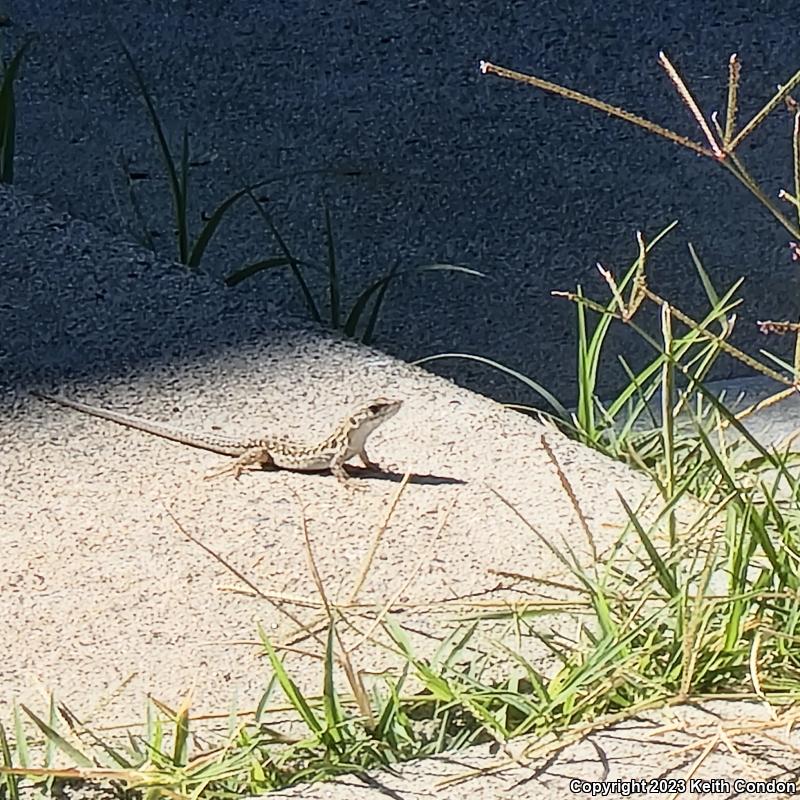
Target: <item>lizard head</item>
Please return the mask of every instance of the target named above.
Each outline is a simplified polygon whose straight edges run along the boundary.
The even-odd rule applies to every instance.
[[[350,429],[350,441],[357,451],[361,449],[368,436],[385,421],[396,414],[402,405],[402,401],[384,398],[375,398],[354,411],[347,421],[347,425]]]
[[[397,413],[403,401],[384,398],[375,398],[360,409],[360,413],[365,418],[379,418],[383,420],[387,419]]]

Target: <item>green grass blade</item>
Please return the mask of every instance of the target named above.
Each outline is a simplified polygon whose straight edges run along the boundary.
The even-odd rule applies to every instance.
[[[15,701],[13,709],[14,731],[16,751],[19,764],[22,768],[31,766],[30,751],[28,745],[27,737],[19,707]]]
[[[294,257],[285,241],[275,225],[271,217],[258,201],[249,187],[247,193],[259,213],[270,229],[285,257],[289,262],[289,267],[300,288],[312,318],[315,322],[322,324],[322,318],[312,293],[300,269],[300,261]]]
[[[4,727],[0,721],[0,756],[2,756],[2,765],[8,768],[14,767],[11,751]],[[6,774],[4,780],[6,788],[6,793],[9,800],[19,800],[19,779],[16,775]]]
[[[272,183],[299,177],[322,174],[339,174],[338,171],[321,168],[305,169],[278,174],[249,185],[233,193],[224,200],[212,213],[192,246],[187,265],[194,269],[198,267],[207,248],[218,228],[226,213],[236,202],[259,188]],[[259,210],[263,212],[261,205],[253,195],[253,200]]]
[[[783,103],[784,99],[800,84],[800,70],[798,70],[784,83],[778,85],[777,91],[769,101],[760,109],[756,113],[733,138],[730,142],[727,150],[732,153],[739,145],[745,139],[763,122],[770,113]]]
[[[397,261],[386,275],[366,288],[357,298],[351,310],[343,329],[346,335],[355,338],[360,320],[370,299],[375,298],[363,332],[359,338],[366,344],[371,343],[387,290],[392,280],[415,272],[419,273],[444,271],[460,273],[478,277],[486,277],[482,272],[459,265],[440,263],[422,265],[404,269],[399,269],[399,261]]]
[[[434,264],[420,265],[403,270],[402,274],[417,272],[423,273],[426,272],[453,272],[465,274],[476,277],[485,278],[486,274],[474,269],[460,265],[444,263],[432,263]]]
[[[181,262],[188,264],[189,260],[188,195],[189,167],[189,144],[188,129],[185,124],[183,132],[181,147],[181,169],[179,179],[179,193],[180,205],[177,214],[181,222],[178,229],[179,241],[179,251],[181,255]]]
[[[258,630],[259,636],[281,688],[294,709],[298,712],[310,731],[321,738],[325,738],[325,731],[324,727],[313,711],[295,683],[288,674],[282,662],[278,657],[269,639],[263,629],[259,626]]]
[[[359,323],[369,301],[377,291],[385,293],[387,285],[394,273],[391,271],[388,275],[376,281],[361,292],[355,301],[353,305],[342,329],[345,335],[352,338],[356,338]],[[396,270],[398,265],[396,264],[392,269]]]
[[[604,308],[604,313],[598,321],[592,333],[586,355],[587,364],[584,366],[585,378],[588,382],[587,390],[593,393],[596,383],[596,377],[600,361],[600,353],[608,330],[613,320],[612,314],[620,312],[618,300],[613,295]],[[633,281],[638,272],[642,271],[648,256],[655,246],[677,226],[677,221],[673,221],[642,247],[640,242],[640,252],[623,276],[617,283],[617,288],[621,293]]]
[[[172,154],[152,98],[142,75],[135,62],[131,53],[120,37],[120,45],[131,70],[146,108],[152,127],[157,139],[161,155],[168,177],[170,189],[172,195],[180,262],[186,264],[188,257],[188,252],[185,248],[185,244],[188,240],[187,222],[185,213],[186,199],[181,192],[181,184]]]
[[[386,280],[380,285],[376,293],[366,325],[360,338],[364,344],[370,344],[373,338],[374,332],[386,294],[394,276],[387,276]]]
[[[44,763],[45,767],[50,768],[53,766],[56,749],[56,743],[51,739],[47,737],[44,758]],[[58,716],[56,710],[54,695],[51,692],[49,707],[49,725],[54,731],[58,722]],[[23,705],[23,710],[26,710]]]
[[[578,352],[578,397],[577,414],[582,434],[591,441],[595,440],[598,432],[595,419],[594,384],[592,377],[594,370],[590,356],[590,348],[587,322],[586,307],[581,303],[576,303],[578,334],[577,348]],[[579,283],[575,290],[579,298],[583,296],[582,288]]]
[[[656,383],[645,385],[662,367],[665,356],[660,345],[648,336],[642,337],[650,343],[657,352],[656,357],[643,369],[638,374],[636,381],[629,384],[608,407],[609,416],[614,419],[619,412],[635,394],[642,394],[649,398],[656,389]],[[732,298],[742,282],[737,280],[725,293],[699,323],[700,328],[705,329],[726,317],[741,301]],[[693,386],[709,370],[721,351],[716,342],[706,340],[703,346],[709,349],[698,352],[698,359],[707,362],[692,375],[687,369],[694,364],[694,359],[689,359],[684,367],[679,363],[675,364],[690,380]],[[676,362],[688,359],[689,350],[704,340],[699,332],[691,330],[675,342],[674,357]],[[708,291],[712,297],[716,294],[713,286],[709,282]],[[696,265],[702,274],[702,267],[698,261]],[[640,334],[640,329],[631,323],[632,327]],[[645,409],[643,404],[640,410]]]
[[[94,766],[92,761],[57,732],[52,726],[46,723],[32,711],[24,705],[21,705],[22,710],[27,714],[42,732],[45,736],[49,744],[56,746],[70,758],[76,765],[86,768],[90,768]],[[51,765],[51,757],[47,757],[48,765]]]
[[[488,365],[515,378],[539,395],[551,406],[559,417],[566,420],[570,418],[568,411],[557,399],[554,395],[537,382],[514,370],[490,359],[475,355],[460,353],[444,353],[419,359],[411,363],[418,365],[447,358],[455,358],[471,360]]]
[[[277,680],[274,673],[270,678],[265,689],[260,698],[254,715],[254,719],[257,724],[261,724],[263,718],[267,711],[267,706],[274,691]]]
[[[0,84],[0,183],[13,183],[16,127],[16,108],[14,92],[14,84],[24,54],[32,42],[32,38],[22,44],[3,71],[2,80]]]
[[[709,302],[712,307],[716,307],[720,305],[720,298],[715,289],[706,270],[705,269],[691,241],[688,245],[690,256],[700,279]]]
[[[364,332],[360,338],[366,343],[371,339],[377,321],[381,306],[390,282],[401,273],[399,259],[394,264],[387,274],[370,285],[359,295],[353,305],[343,328],[344,333],[352,338],[356,338],[358,327],[362,316],[370,300],[374,297],[373,307]]]
[[[105,753],[110,759],[113,764],[122,769],[134,769],[134,764],[118,750],[105,742],[93,731],[80,721],[72,711],[61,702],[59,707],[62,717],[68,720],[71,728],[79,736],[84,737],[88,737],[97,748]],[[134,747],[134,752],[138,754],[138,750]]]
[[[233,193],[220,203],[212,213],[192,246],[188,257],[187,264],[191,269],[197,269],[210,242],[228,210],[234,206],[238,201],[251,192],[253,187],[248,186]]]
[[[376,724],[374,734],[379,741],[389,741],[392,748],[396,750],[398,743],[398,738],[395,732],[402,729],[398,724],[400,716],[400,708],[399,697],[395,688],[390,685],[389,690],[390,695],[386,703],[383,708]]]
[[[435,700],[447,703],[453,702],[457,697],[446,678],[435,673],[424,659],[418,658],[415,654],[410,640],[403,629],[397,624],[393,617],[387,616],[384,621],[385,630],[398,646],[409,663],[416,671],[418,678]]]
[[[227,276],[224,280],[225,285],[229,287],[235,286],[250,277],[262,271],[274,268],[291,266],[293,262],[285,257],[272,257],[267,259],[261,260],[245,266]]]
[[[680,596],[680,590],[673,572],[669,569],[630,506],[622,494],[618,491],[616,492],[631,523],[643,544],[653,567],[660,585],[669,596],[673,598]]]
[[[186,699],[179,709],[174,721],[175,728],[172,761],[175,766],[183,767],[187,764],[188,752],[188,744],[190,729],[190,723],[189,704]]]
[[[323,690],[323,705],[327,727],[327,731],[331,741],[340,746],[343,742],[343,738],[340,728],[345,723],[345,718],[335,685],[334,679],[335,675],[335,632],[333,619],[329,626],[324,661]]]
[[[747,591],[748,585],[747,572],[756,548],[756,538],[749,534],[749,519],[753,507],[749,504],[743,509],[739,505],[729,504],[726,509],[725,532],[725,539],[728,544],[728,559],[729,593],[732,599],[725,622],[724,629],[723,649],[729,652],[734,650],[741,637],[747,605],[743,595]]]

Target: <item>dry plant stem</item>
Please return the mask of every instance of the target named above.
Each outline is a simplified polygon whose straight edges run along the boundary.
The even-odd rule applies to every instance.
[[[359,575],[347,601],[344,605],[337,604],[337,608],[341,610],[345,606],[353,605],[363,584],[381,539],[401,497],[413,473],[406,473],[390,503],[388,511],[373,540],[372,547],[364,559]],[[320,627],[328,618],[327,614],[310,622],[300,630],[295,630],[290,634],[283,646],[287,647],[298,643],[308,636],[309,629],[320,632]]]
[[[552,546],[548,538],[521,513],[514,505],[492,486],[487,484],[487,488],[508,508],[512,511],[529,530],[548,548]]]
[[[488,569],[487,573],[503,578],[508,578],[518,581],[530,582],[535,581],[538,585],[578,594],[581,592],[581,587],[561,581],[551,580],[539,574],[534,575],[503,570]],[[559,605],[556,600],[550,600],[547,607],[553,610],[575,610],[579,608],[589,608],[591,604],[573,600],[565,601]],[[503,601],[497,607],[507,608],[514,612],[524,610],[527,605],[527,601],[518,606],[510,601]],[[544,607],[537,598],[537,607]]]
[[[722,727],[727,736],[752,735],[758,734],[767,736],[769,731],[779,728],[784,729],[787,733],[793,730],[800,719],[800,710],[791,707],[783,716],[778,715],[769,720],[738,721],[731,725],[726,725]],[[706,738],[702,738],[695,742],[684,746],[676,750],[676,754],[681,755],[701,747]],[[750,695],[743,695],[735,694],[730,696],[726,695],[697,696],[701,699],[711,699],[716,696],[722,699],[737,700],[752,699]],[[651,734],[650,738],[676,730],[686,730],[680,725],[671,725],[657,729]]]
[[[594,538],[587,521],[569,481],[562,468],[553,450],[550,446],[545,435],[541,434],[539,438],[542,447],[547,455],[557,474],[562,487],[569,498],[581,526],[585,534],[591,550],[594,562],[598,562],[598,554]]]
[[[423,550],[415,565],[410,571],[406,579],[396,590],[377,613],[370,627],[365,631],[359,631],[348,618],[342,615],[342,621],[361,637],[349,648],[348,653],[353,653],[368,642],[378,644],[374,637],[375,630],[381,626],[387,615],[397,604],[398,599],[408,588],[416,578],[423,565],[429,558],[429,554],[448,522],[459,496],[455,495],[431,539],[428,547]],[[410,609],[427,608],[438,611],[441,603],[424,603],[426,604],[405,606]],[[354,607],[363,612],[358,615],[366,617],[375,610],[373,605]],[[340,615],[350,604],[346,606],[335,606]],[[494,605],[504,608],[509,607],[506,601]],[[320,623],[316,619],[308,626],[316,628]],[[467,603],[468,608],[479,604]],[[296,644],[298,640],[294,639],[290,644]]]
[[[637,267],[632,282],[629,303],[625,303],[611,271],[606,269],[598,262],[596,267],[606,282],[620,310],[620,317],[623,322],[629,322],[639,308],[645,297],[645,281],[644,274],[647,252],[645,241],[641,232],[637,230],[636,235],[639,251],[639,256],[637,260]]]
[[[741,182],[773,216],[793,237],[800,238],[800,228],[789,220],[763,191],[745,168],[742,161],[731,151],[725,160],[719,162],[722,166],[733,174],[735,178]]]
[[[172,520],[177,529],[191,542],[202,549],[235,576],[244,583],[259,597],[268,602],[277,610],[286,616],[296,625],[304,629],[308,635],[313,636],[324,647],[324,641],[318,637],[316,633],[308,629],[301,620],[285,608],[283,603],[265,594],[246,576],[234,567],[221,556],[189,533],[167,506],[162,499],[162,506],[167,514]]]
[[[480,62],[480,69],[485,74],[492,73],[504,78],[524,83],[614,116],[713,159],[724,166],[749,189],[780,223],[795,236],[800,238],[800,229],[788,220],[763,192],[745,170],[740,161],[734,158],[734,151],[789,94],[800,82],[800,70],[793,75],[735,137],[731,139],[738,96],[739,62],[733,55],[729,68],[729,92],[725,134],[722,141],[726,143],[721,149],[708,124],[685,84],[667,58],[661,53],[660,61],[667,71],[711,145],[711,149],[702,146],[684,136],[644,118],[579,92],[539,78],[521,73],[484,61]]]
[[[364,583],[381,540],[388,526],[388,524],[409,481],[413,473],[406,473],[403,478],[389,505],[388,511],[382,523],[379,527],[374,537],[370,549],[364,558],[358,577],[352,589],[347,602],[350,604],[354,603]]]
[[[790,387],[795,387],[794,383],[782,375],[757,361],[747,354],[730,344],[723,338],[703,328],[688,316],[649,289],[643,279],[640,287],[642,292],[652,301],[661,307],[667,306],[671,315],[705,338],[711,340],[722,350],[754,370]],[[564,297],[573,301],[582,303],[601,314],[611,314],[611,316],[624,322],[629,322],[632,317],[631,313],[623,306],[620,313],[609,312],[605,307],[572,292],[552,291],[550,295]],[[613,278],[608,271],[602,270],[603,275],[614,288],[615,297],[619,296],[619,291],[616,287]]]
[[[720,148],[710,128],[694,98],[686,85],[664,52],[662,50],[659,54],[659,62],[666,71],[706,137],[715,157],[719,160],[725,159],[725,154]]]
[[[702,641],[706,634],[711,619],[702,613],[705,601],[709,597],[704,590],[695,593],[691,601],[691,609],[687,608],[685,616],[686,633],[683,638],[683,662],[679,697],[685,697],[689,696],[696,668],[697,660],[702,648],[695,646],[695,642]],[[718,540],[714,540],[711,547],[707,551],[699,585],[707,587],[710,581],[717,555],[717,544]],[[690,543],[698,549],[702,546],[702,542],[694,540]]]
[[[795,197],[800,198],[800,110],[795,110],[793,117],[793,168],[795,192]],[[800,382],[800,334],[795,339],[794,359],[793,363],[795,380]],[[800,204],[796,204],[795,208],[798,220],[798,227],[800,227]]]
[[[800,198],[800,110],[795,110],[793,116],[793,130],[792,134],[793,154],[794,194],[795,198]],[[798,220],[798,226],[800,226],[800,205],[795,204],[795,209]]]
[[[741,69],[737,54],[733,53],[730,58],[729,64],[728,95],[726,107],[726,115],[725,128],[722,139],[724,149],[728,149],[736,127],[736,118],[738,111],[738,90],[740,82]]]
[[[748,773],[751,779],[756,779],[756,775],[742,756],[738,749],[723,729],[719,731],[719,738],[726,746],[731,754],[739,761],[744,772]]]
[[[662,440],[664,452],[664,463],[666,471],[664,483],[665,497],[670,498],[675,496],[675,489],[676,477],[675,472],[674,427],[672,419],[673,408],[674,388],[673,338],[672,334],[670,308],[669,304],[665,303],[661,308],[661,324],[664,349],[669,356],[662,365],[661,412],[662,426]],[[676,521],[674,507],[668,514],[668,525],[670,546],[673,550],[676,545]]]
[[[520,757],[529,759],[525,766],[535,769],[534,759],[540,761],[583,739],[589,734],[617,723],[626,721],[647,710],[651,710],[674,704],[670,699],[646,701],[633,707],[561,733],[556,740],[545,741],[538,739],[524,748]],[[454,785],[491,774],[498,774],[518,766],[520,762],[519,758],[515,761],[505,760],[481,769],[472,770],[437,782],[437,788]]]
[[[416,578],[423,564],[429,560],[429,553],[434,552],[433,547],[446,525],[460,495],[455,494],[450,505],[442,518],[441,522],[434,532],[429,545],[420,556],[414,568],[410,571],[406,580],[396,590],[379,611],[372,625],[351,648],[352,653],[368,641],[373,641],[374,632],[381,626],[386,616],[402,594],[406,592],[408,588]]]
[[[721,739],[718,733],[709,738],[698,758],[693,762],[687,771],[686,776],[687,781],[694,777],[702,765],[716,748],[720,740]]]
[[[504,78],[532,85],[540,89],[588,106],[624,120],[690,149],[698,153],[716,159],[714,152],[675,132],[623,109],[609,104],[576,91],[545,80],[514,71],[488,62],[482,61],[480,65],[481,72],[485,74],[494,74]]]
[[[800,212],[800,202],[797,197],[797,196],[790,193],[783,189],[778,190],[778,197],[783,200],[793,205],[798,212]],[[794,250],[792,260],[796,261],[798,257],[797,254],[797,243],[790,243]]]
[[[316,610],[322,608],[322,602],[295,595],[285,593],[271,592],[261,592],[257,595],[254,591],[240,588],[232,585],[233,586],[220,586],[220,591],[243,595],[249,597],[257,596],[263,598],[269,598],[277,602],[281,602]]]
[[[800,383],[796,384],[784,376],[757,361],[722,338],[701,327],[689,317],[670,304],[670,313],[700,335],[715,342],[723,351],[760,373],[790,387],[750,406],[734,415],[737,420],[744,419],[756,411],[770,406],[795,393],[800,393]],[[607,314],[623,322],[629,321],[630,316],[623,312],[609,312],[607,308],[573,292],[551,291],[552,296],[563,297],[574,302],[583,304],[602,315]],[[643,292],[654,302],[663,305],[668,303],[643,285]],[[729,427],[729,420],[721,420],[722,429]]]
[[[756,324],[761,333],[781,335],[800,331],[800,323],[794,323],[783,321],[763,320],[757,320]]]
[[[736,420],[743,419],[757,411],[771,406],[798,392],[800,387],[796,386],[792,386],[748,407],[735,415]],[[723,423],[727,422],[723,419]]]
[[[332,627],[339,649],[339,653],[335,654],[338,662],[343,666],[347,679],[365,725],[371,730],[376,726],[368,694],[359,673],[354,668],[348,653],[341,640],[338,628],[335,623],[333,609],[328,599],[327,594],[314,558],[313,549],[308,530],[307,518],[305,514],[305,505],[297,492],[292,489],[292,493],[298,504],[300,525],[303,532],[309,566],[316,586],[324,605],[329,622]]]
[[[723,144],[721,148],[699,107],[682,79],[664,54],[660,52],[659,59],[712,147],[706,148],[689,139],[646,119],[604,102],[563,86],[482,61],[480,65],[481,71],[532,85],[540,89],[599,110],[622,119],[713,159],[727,168],[759,199],[783,226],[794,235],[800,237],[800,229],[786,218],[757,185],[734,155],[735,150],[747,136],[751,134],[780,103],[786,101],[792,91],[800,82],[800,71],[796,72],[756,114],[739,133],[734,136],[738,98],[738,89],[740,74],[740,64],[735,54],[730,58],[729,65],[728,98],[726,112],[726,129],[721,133]]]
[[[732,755],[741,761],[744,771],[750,775],[751,779],[757,779],[756,775],[745,762],[730,736],[729,731],[720,726],[715,733],[696,742],[671,751],[671,755],[679,757],[701,748],[701,753],[690,767],[685,776],[687,780],[692,778],[708,757],[720,743],[724,743],[726,747]],[[673,730],[690,733],[684,726],[673,726]],[[740,730],[739,733],[751,734],[757,731]],[[765,735],[764,738],[772,738]]]
[[[91,768],[33,768],[0,766],[0,775],[12,775],[24,777],[57,778],[62,778],[66,780],[115,780],[124,781],[132,784],[141,781],[142,773],[133,771]]]
[[[748,662],[749,666],[749,672],[754,692],[766,701],[762,688],[758,672],[758,660],[761,637],[760,629],[756,629],[753,636],[753,640],[751,644]]]
[[[781,104],[800,83],[800,70],[798,70],[789,80],[785,85],[781,86],[773,97],[765,104],[733,139],[726,150],[726,152],[733,152],[764,120],[771,112]]]
[[[85,712],[85,716],[90,719],[95,717],[107,709],[114,700],[120,697],[122,693],[138,674],[138,672],[134,671],[121,680],[114,689],[107,694],[97,698],[97,702]]]

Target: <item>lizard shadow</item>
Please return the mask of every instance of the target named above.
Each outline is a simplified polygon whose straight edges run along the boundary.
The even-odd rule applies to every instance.
[[[405,474],[388,470],[382,471],[377,471],[369,468],[347,465],[348,474],[360,482],[381,481],[399,483],[404,479]],[[466,485],[467,481],[448,476],[430,475],[423,475],[413,473],[407,483],[415,485]]]

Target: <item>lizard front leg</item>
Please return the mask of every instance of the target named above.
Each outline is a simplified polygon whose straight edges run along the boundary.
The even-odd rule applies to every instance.
[[[383,471],[379,463],[375,462],[370,459],[368,455],[365,447],[362,447],[361,451],[357,453],[358,456],[363,465],[367,468],[379,472]]]

